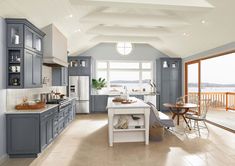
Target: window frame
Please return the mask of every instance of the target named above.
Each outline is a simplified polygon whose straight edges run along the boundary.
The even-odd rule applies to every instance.
[[[95,64],[96,68],[95,74],[95,78],[97,78],[98,72],[101,71],[106,71],[107,85],[108,88],[110,88],[110,71],[138,71],[139,73],[139,84],[140,86],[143,85],[143,72],[149,71],[151,76],[150,80],[154,81],[153,80],[154,76],[153,77],[154,71],[154,66],[153,61],[149,60],[131,61],[133,60],[96,60]],[[139,63],[139,68],[137,69],[122,68],[118,69],[114,69],[110,68],[110,63],[113,63],[111,62],[128,63]],[[98,63],[100,62],[106,62],[107,64],[107,68],[98,68]],[[145,63],[150,63],[150,65],[151,65],[149,69],[143,69],[142,64]]]

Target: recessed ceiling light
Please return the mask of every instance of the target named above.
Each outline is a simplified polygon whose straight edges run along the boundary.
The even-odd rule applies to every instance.
[[[81,29],[78,29],[73,32],[76,32],[74,33],[81,32]]]
[[[191,35],[189,34],[184,32],[183,35],[184,36],[186,36],[187,37]]]
[[[204,20],[202,20],[201,23],[204,24],[207,22]]]
[[[71,14],[67,17],[72,18],[74,16]]]

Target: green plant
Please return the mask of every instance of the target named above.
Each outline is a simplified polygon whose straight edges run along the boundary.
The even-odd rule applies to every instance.
[[[103,78],[100,78],[96,79],[92,79],[92,85],[94,89],[99,90],[106,86],[106,80]]]

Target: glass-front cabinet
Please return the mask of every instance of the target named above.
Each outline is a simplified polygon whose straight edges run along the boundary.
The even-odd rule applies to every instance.
[[[8,37],[7,41],[8,47],[23,47],[23,24],[8,24],[7,33],[7,39]]]
[[[45,35],[45,33],[40,30],[26,19],[18,19],[6,18],[7,28],[7,84],[7,88],[34,88],[42,86],[42,59],[43,55],[42,48],[42,40]]]
[[[34,34],[34,48],[33,46],[34,50],[35,50],[40,53],[42,53],[42,37],[38,36],[40,35]]]
[[[25,36],[24,40],[25,46],[26,48],[32,51],[37,52],[41,54],[42,54],[42,37],[41,37],[37,34],[31,29],[26,26],[25,27]]]

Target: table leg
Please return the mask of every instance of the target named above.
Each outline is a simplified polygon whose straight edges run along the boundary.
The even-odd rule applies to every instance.
[[[108,110],[108,119],[109,131],[108,135],[109,133],[109,146],[111,146],[112,148],[113,144],[113,111],[112,110]]]
[[[179,117],[180,117],[179,113],[177,113],[177,125],[179,125]]]
[[[144,113],[145,119],[145,129],[146,127],[145,136],[145,144],[148,145],[149,143],[149,121],[150,113],[150,109],[146,110],[145,111],[145,115]]]
[[[182,116],[189,129],[190,131],[191,129],[187,121],[184,116],[183,114]]]
[[[176,115],[174,112],[172,118],[174,120]]]

